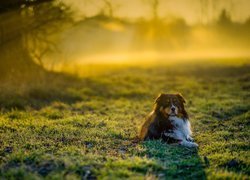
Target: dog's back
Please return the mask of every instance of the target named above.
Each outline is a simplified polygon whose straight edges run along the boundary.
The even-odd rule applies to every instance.
[[[156,115],[155,116],[154,112],[151,112],[147,117],[145,122],[143,124],[141,128],[139,136],[140,140],[145,140],[149,138],[151,137],[147,137],[150,135],[149,134],[148,132],[151,125],[155,119]]]

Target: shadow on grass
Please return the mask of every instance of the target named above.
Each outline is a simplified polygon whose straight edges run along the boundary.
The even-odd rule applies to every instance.
[[[110,78],[107,82],[103,82],[101,78],[96,79],[94,78],[85,78],[81,79],[77,77],[72,76],[61,73],[56,73],[44,72],[46,73],[37,77],[26,79],[12,81],[2,82],[0,86],[0,109],[5,110],[25,110],[30,108],[35,109],[40,109],[51,104],[51,103],[58,102],[69,105],[73,104],[77,102],[96,100],[117,99],[122,98],[138,100],[145,98],[147,93],[143,91],[135,89],[131,90],[126,87],[123,87],[117,82],[114,84]],[[109,77],[112,78],[112,75]]]
[[[81,97],[77,94],[72,93],[70,88],[73,87],[75,88],[80,81],[78,78],[73,77],[58,73],[53,73],[45,72],[45,73],[34,78],[2,82],[0,88],[0,108],[6,110],[11,110],[15,109],[20,110],[24,110],[28,108],[40,109],[42,107],[46,106],[52,102],[61,102],[69,104],[81,100]]]
[[[140,156],[145,156],[150,159],[157,162],[161,167],[162,165],[162,170],[155,175],[159,178],[166,179],[202,179],[206,179],[204,168],[208,166],[208,162],[200,157],[197,149],[191,149],[176,145],[169,145],[163,142],[159,141],[147,141],[143,143],[144,152],[141,152]]]

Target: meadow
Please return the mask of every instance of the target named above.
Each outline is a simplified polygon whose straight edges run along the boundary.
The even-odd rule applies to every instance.
[[[203,61],[195,62],[181,62],[170,64],[126,65],[112,68],[108,65],[91,65],[91,70],[82,69],[72,75],[60,73],[44,72],[34,72],[28,79],[4,82],[0,86],[0,179],[124,179],[241,179],[250,179],[250,173],[250,100],[250,66],[248,62],[240,63],[235,58],[231,63]],[[152,110],[154,100],[160,92],[172,93],[179,92],[187,99],[186,107],[189,114],[195,140],[199,145],[199,149],[190,149],[175,145],[169,145],[160,141],[134,142],[145,116]]]

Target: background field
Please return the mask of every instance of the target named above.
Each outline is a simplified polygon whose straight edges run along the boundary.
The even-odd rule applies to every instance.
[[[249,134],[250,106],[250,64],[236,59],[229,62],[225,59],[224,63],[203,61],[195,62],[181,62],[174,64],[149,64],[144,66],[132,65],[121,66],[114,68],[110,65],[93,65],[76,72],[77,76],[59,73],[37,72],[35,80],[31,77],[24,80],[7,81],[0,86],[0,102],[1,106],[0,119],[0,178],[7,179],[11,178],[20,179],[24,178],[33,179],[45,178],[66,179],[93,179],[97,178],[110,179],[124,178],[141,179],[197,178],[206,179],[230,178],[249,179],[250,171]],[[132,141],[136,136],[145,116],[152,110],[154,98],[161,92],[181,92],[187,101],[186,107],[189,113],[195,140],[199,145],[199,149],[192,149],[166,144],[160,141],[152,141],[136,143]]]

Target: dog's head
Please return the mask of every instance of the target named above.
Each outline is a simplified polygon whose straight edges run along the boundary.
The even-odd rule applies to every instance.
[[[186,102],[182,95],[180,93],[174,94],[166,94],[162,93],[156,98],[155,103],[155,108],[154,110],[159,113],[160,113],[166,117],[172,116],[176,116],[188,119],[188,115],[184,107],[184,103]]]

